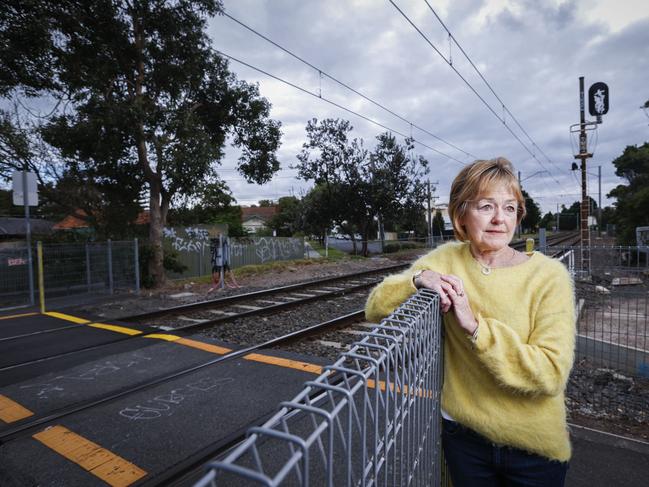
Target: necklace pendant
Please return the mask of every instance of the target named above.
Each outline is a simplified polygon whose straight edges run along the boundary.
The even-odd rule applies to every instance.
[[[489,267],[482,266],[481,273],[486,276],[487,274],[488,276],[491,272],[491,268]]]

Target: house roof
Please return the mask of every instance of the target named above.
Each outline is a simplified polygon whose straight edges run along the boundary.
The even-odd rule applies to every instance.
[[[241,207],[242,217],[242,222],[245,222],[254,218],[257,218],[265,222],[269,221],[278,211],[278,207],[275,206],[271,207]]]
[[[74,214],[66,216],[65,218],[53,226],[53,230],[69,230],[85,228],[89,227],[88,223],[84,218],[88,215],[83,209],[76,209]],[[150,216],[148,211],[141,211],[139,214],[134,223],[138,225],[148,224],[150,220]]]
[[[19,218],[7,217],[5,218],[0,218],[0,236],[7,236],[12,235],[16,236],[20,235],[21,236],[26,234],[25,218]],[[48,234],[52,232],[53,226],[53,222],[39,219],[30,219],[30,229],[32,233],[41,234]]]

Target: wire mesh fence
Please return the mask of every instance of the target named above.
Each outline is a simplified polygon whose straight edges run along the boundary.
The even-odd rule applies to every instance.
[[[37,244],[32,250],[32,282],[36,284],[30,289],[30,278],[28,252],[26,246],[0,250],[0,309],[12,308],[32,304],[37,301],[39,273],[42,273],[43,291],[45,300],[73,296],[92,294],[106,294],[118,292],[135,291],[139,290],[139,270],[137,241],[101,242],[50,244],[42,245],[42,268],[37,263]]]
[[[207,473],[195,486],[268,485],[331,486],[382,485],[401,486],[440,485],[442,474],[440,434],[440,395],[442,379],[442,359],[440,314],[438,297],[430,291],[422,290],[407,301],[330,366],[314,381],[307,382],[304,389],[293,400],[282,403],[279,411],[261,427],[251,428],[247,439],[220,461],[209,464]]]
[[[306,248],[304,238],[280,237],[258,237],[253,236],[237,238],[231,237],[228,239],[230,252],[229,264],[230,268],[235,268],[250,265],[257,265],[275,261],[301,259],[305,257]],[[212,257],[214,253],[215,240],[206,235],[196,237],[193,241],[179,245],[171,244],[170,248],[176,259],[185,269],[180,272],[168,271],[167,276],[173,279],[198,277],[211,274],[213,266]]]
[[[605,291],[602,285],[595,287],[578,286],[577,296],[578,300],[577,341],[576,359],[568,387],[568,396],[571,403],[571,410],[590,416],[622,420],[647,424],[649,419],[649,296],[646,291]]]

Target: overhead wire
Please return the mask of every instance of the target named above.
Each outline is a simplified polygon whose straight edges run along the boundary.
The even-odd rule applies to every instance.
[[[404,122],[462,153],[474,159],[478,159],[478,157],[426,129],[408,120],[391,109],[378,102],[342,81],[333,76],[306,60],[239,20],[224,11],[223,15],[247,30],[253,33],[314,70],[318,72],[320,76],[324,76],[357,95]]]
[[[217,53],[240,64],[256,71],[309,95],[324,101],[339,109],[354,115],[368,122],[398,135],[409,140],[409,136],[384,124],[333,101],[317,93],[311,91],[298,85],[250,64],[226,53],[217,49]],[[466,165],[466,163],[452,156],[430,146],[418,140],[413,138],[412,141],[444,157],[452,160],[462,165]]]
[[[515,123],[526,136],[533,146],[537,148],[547,161],[560,171],[562,171],[536,143],[503,101],[502,100],[474,63],[455,37],[448,28],[432,6],[430,4],[428,0],[423,0],[439,22],[446,31],[449,37],[455,44],[473,68],[498,101],[500,102],[503,108],[510,116]]]
[[[435,45],[396,4],[393,0],[389,0],[394,7],[403,17],[419,34],[426,42],[446,63],[466,85],[480,100],[487,108],[503,125],[519,143],[537,162],[543,169],[548,170],[548,172],[557,184],[561,186],[561,184],[552,174],[548,169],[536,156],[506,122],[506,120],[497,113],[494,109],[477,91],[473,86],[441,52]]]

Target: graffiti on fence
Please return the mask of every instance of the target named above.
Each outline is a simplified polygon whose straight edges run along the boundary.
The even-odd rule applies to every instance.
[[[283,239],[262,237],[255,240],[255,253],[263,263],[273,260],[281,260],[298,258],[303,256],[303,245],[300,239],[287,238]]]
[[[173,249],[179,251],[201,253],[209,249],[209,238],[214,233],[214,229],[200,226],[195,227],[173,228],[163,228],[163,236],[168,239]]]

